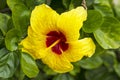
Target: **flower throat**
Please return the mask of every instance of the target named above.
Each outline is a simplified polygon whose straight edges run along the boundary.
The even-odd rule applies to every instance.
[[[66,43],[66,38],[64,34],[60,32],[54,31],[52,31],[48,33],[47,36],[46,41],[46,45],[47,47],[51,47],[51,50],[55,53],[61,55],[59,54],[63,54],[61,53],[65,51],[68,49],[68,43]]]

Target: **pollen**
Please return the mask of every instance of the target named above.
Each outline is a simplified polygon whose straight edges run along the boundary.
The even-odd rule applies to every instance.
[[[51,31],[47,34],[46,41],[46,45],[47,47],[51,47],[51,50],[55,53],[59,55],[63,53],[62,52],[66,51],[68,48],[68,43],[66,43],[66,37],[65,36],[62,32],[58,31],[60,32],[55,31]]]

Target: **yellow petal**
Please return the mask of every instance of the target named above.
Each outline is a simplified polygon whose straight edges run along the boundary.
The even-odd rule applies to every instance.
[[[37,6],[36,6],[34,10],[32,11],[30,21],[31,26],[33,30],[34,31],[38,34],[46,34],[50,31],[56,30],[56,22],[59,16],[57,13],[48,6],[44,4],[41,5]]]
[[[34,58],[35,58],[35,54],[32,53],[35,53],[33,49],[33,46],[29,38],[27,37],[21,41],[20,45],[24,46],[22,47],[22,51],[28,53]]]
[[[40,34],[38,34],[34,31],[33,30],[31,26],[29,26],[28,29],[28,35],[30,39],[31,37],[31,39],[36,42],[36,40],[38,41],[45,40],[46,39],[46,35]],[[35,39],[35,40],[34,40],[34,39]]]
[[[33,31],[31,27],[28,27],[28,37],[27,37],[21,41],[20,45],[22,45],[23,46],[22,51],[25,52],[29,53],[30,55],[36,59],[39,59],[45,56],[47,54],[42,53],[42,50],[46,49],[45,40],[46,39],[45,36],[37,34]]]
[[[48,53],[46,57],[42,58],[42,61],[46,64],[52,69],[56,72],[60,73],[64,73],[72,70],[73,68],[72,64],[64,57],[66,56],[59,55],[54,53],[50,51],[46,51],[46,53]]]
[[[94,54],[95,50],[95,45],[92,40],[91,38],[85,38],[77,41],[71,42],[69,44],[69,48],[64,54],[67,58],[69,61],[74,62],[78,61],[78,60],[82,59],[83,56],[87,56],[90,57]]]
[[[87,15],[87,11],[82,7],[77,7],[77,8],[67,12],[61,14],[59,19],[58,20],[57,25],[60,31],[67,37],[67,41],[70,42],[68,41],[73,41],[78,40],[79,36],[79,31],[82,26],[84,20],[85,22]]]

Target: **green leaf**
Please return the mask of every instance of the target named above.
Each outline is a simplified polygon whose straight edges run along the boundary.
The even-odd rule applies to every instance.
[[[0,13],[0,29],[2,32],[4,36],[8,30],[7,24],[9,19],[11,18],[8,16],[8,15]]]
[[[52,70],[52,69],[47,66],[46,65],[43,69],[46,73],[46,75],[56,75],[57,73]]]
[[[12,10],[13,14],[12,19],[13,17],[13,22],[16,29],[20,30],[21,34],[24,34],[25,35],[27,31],[28,26],[30,21],[30,11],[28,10],[21,4],[22,5],[16,5],[14,9]]]
[[[120,19],[120,0],[113,0],[113,2],[114,6],[113,6],[117,17]]]
[[[105,66],[105,68],[106,66],[109,72],[113,72],[114,69],[113,66],[116,62],[116,56],[114,52],[112,51],[105,51],[107,52],[103,52],[105,53],[101,55],[102,61],[103,59],[103,63]]]
[[[75,7],[73,8],[80,6],[81,6],[82,0],[71,0],[71,4]]]
[[[94,32],[94,36],[97,41],[99,44],[99,46],[100,44],[102,48],[103,47],[105,49],[115,49],[119,47],[120,47],[120,36],[119,38],[120,32],[120,23],[116,18],[112,17],[106,17],[105,16],[104,21],[101,27]]]
[[[94,0],[86,0],[86,4],[88,8],[91,8],[94,2]]]
[[[0,51],[0,77],[4,78],[8,78],[12,76],[13,76],[14,73],[17,67],[19,62],[17,61],[19,60],[17,55],[18,54],[13,52],[9,52],[4,48],[3,47]]]
[[[16,4],[21,4],[23,2],[19,0],[14,0],[10,1],[12,0],[7,0],[7,4],[10,9],[13,10],[13,8],[14,8]]]
[[[1,45],[4,44],[4,35],[3,37],[1,30],[0,32],[0,48],[4,46]]]
[[[99,67],[99,68],[91,70],[86,71],[85,75],[86,79],[87,80],[119,80],[119,78],[117,77],[118,76],[113,73],[109,73],[105,67]]]
[[[109,0],[95,0],[94,2],[94,6],[95,10],[99,10],[97,11],[102,12],[100,13],[104,16],[114,16],[114,14],[112,10],[112,8],[109,2]]]
[[[39,72],[39,70],[34,59],[28,54],[26,53],[21,53],[21,66],[23,71],[28,77],[33,78],[31,77],[36,77]]]
[[[0,10],[5,8],[6,6],[6,0],[0,0]]]
[[[68,6],[69,10],[73,9],[79,6],[81,6],[82,0],[66,0],[68,1],[65,0],[64,1],[63,5],[66,7]]]
[[[74,65],[74,69],[73,70],[69,72],[72,76],[76,76],[79,72],[80,74],[80,66]]]
[[[62,0],[62,2],[66,9],[68,9],[70,4],[71,0]]]
[[[11,17],[8,21],[7,25],[8,31],[13,28],[14,28],[14,25]]]
[[[52,79],[55,80],[74,80],[74,78],[68,74],[60,74],[56,76]]]
[[[35,4],[38,5],[46,2],[46,0],[35,0]]]
[[[85,69],[92,69],[97,68],[102,65],[103,61],[102,60],[99,56],[92,56],[94,57],[84,59],[79,61],[80,66]]]
[[[24,0],[24,2],[26,6],[27,7],[31,10],[34,8],[35,4],[35,0]]]
[[[96,48],[94,55],[94,56],[98,56],[104,53],[106,50],[101,47],[97,42],[96,44],[95,42]]]
[[[37,77],[34,78],[34,80],[48,80],[48,78],[50,77],[46,76],[47,75],[42,73],[44,72],[42,72],[38,74]]]
[[[12,77],[16,79],[17,78],[17,80],[24,80],[25,74],[23,72],[22,69],[21,69],[20,64],[16,71],[14,75],[15,77]],[[15,78],[15,77],[17,77]],[[11,80],[11,79],[10,80]],[[14,80],[14,79],[13,80]]]
[[[114,66],[115,71],[120,78],[120,63],[116,63]]]
[[[102,17],[101,13],[97,12],[99,11],[93,10],[88,10],[88,15],[87,19],[84,23],[83,27],[82,27],[85,32],[89,33],[93,32],[100,27],[103,21],[103,17]],[[99,25],[98,26],[98,24],[99,24]]]
[[[8,50],[13,51],[17,49],[18,47],[18,42],[20,38],[18,32],[19,34],[19,31],[15,29],[12,29],[8,31],[5,38],[5,43],[6,47]]]
[[[12,11],[12,15],[13,23],[16,29],[18,29],[20,32],[19,31],[20,35],[24,35],[22,34],[26,35],[27,29],[29,25],[30,19],[30,15],[31,11],[25,6],[22,0],[14,0],[10,1],[12,0],[7,0],[8,5],[11,9]]]
[[[52,0],[46,0],[46,3],[44,4],[50,5]]]
[[[62,0],[51,0],[51,4],[50,5],[52,8],[53,9],[57,12],[60,13],[64,12],[66,10],[62,2]],[[57,4],[57,5],[56,6],[56,4]]]

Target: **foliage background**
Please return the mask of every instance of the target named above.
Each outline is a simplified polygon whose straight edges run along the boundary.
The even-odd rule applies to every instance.
[[[74,63],[73,64],[75,68],[71,71],[67,73],[61,74],[55,73],[39,60],[34,61],[32,57],[27,54],[20,51],[20,46],[18,45],[21,40],[27,35],[27,28],[29,24],[30,15],[35,6],[44,3],[50,6],[59,13],[70,10],[76,7],[81,5],[81,0],[0,0],[0,80],[120,80],[120,28],[120,0],[86,0],[88,9],[88,17],[87,21],[85,21],[82,29],[80,30],[81,38],[88,37],[92,37],[96,45],[96,51],[94,55],[90,58],[86,58],[86,57],[79,61]]]

